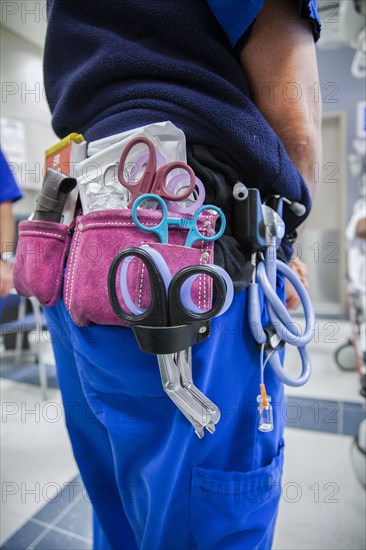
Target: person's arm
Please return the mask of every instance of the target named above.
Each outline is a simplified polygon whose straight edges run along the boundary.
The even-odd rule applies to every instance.
[[[0,204],[0,234],[1,254],[13,252],[14,247],[15,225],[12,210],[12,202],[4,202]],[[0,262],[0,296],[6,296],[13,286],[12,271],[10,263],[1,259]]]
[[[322,156],[321,127],[321,102],[316,89],[319,79],[313,34],[311,24],[301,19],[298,14],[299,0],[266,0],[263,8],[256,19],[249,39],[240,54],[241,64],[246,75],[253,101],[282,141],[290,158],[302,174],[313,197],[316,191],[316,162],[320,167]]]
[[[249,87],[253,101],[282,141],[290,158],[302,174],[312,196],[316,194],[316,175],[322,159],[321,118],[322,108],[320,99],[314,91],[319,81],[312,26],[298,16],[298,0],[266,0],[264,7],[257,17],[249,40],[241,51],[240,60],[248,81]],[[299,297],[291,284],[286,280],[286,304],[289,309],[295,309],[300,303]],[[307,286],[308,278],[306,266],[297,260],[291,264],[303,282]]]
[[[362,218],[364,219],[359,220],[356,226],[356,236],[360,238],[366,239],[366,218]]]

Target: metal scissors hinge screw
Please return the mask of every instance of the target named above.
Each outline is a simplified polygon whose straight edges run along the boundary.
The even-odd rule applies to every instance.
[[[270,349],[271,350],[280,350],[285,344],[285,343],[278,335],[275,331],[273,327],[269,326],[264,329],[264,331],[267,335],[266,350]]]

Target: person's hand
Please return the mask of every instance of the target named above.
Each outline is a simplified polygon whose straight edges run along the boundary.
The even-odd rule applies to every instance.
[[[0,261],[0,297],[7,296],[13,287],[12,267],[7,263],[1,260]]]
[[[290,281],[287,278],[285,283],[286,299],[286,308],[289,310],[293,310],[297,308],[300,304],[300,300],[298,295],[296,291]],[[291,261],[290,266],[293,270],[298,276],[305,287],[308,288],[308,272],[306,264],[297,258],[296,261]]]

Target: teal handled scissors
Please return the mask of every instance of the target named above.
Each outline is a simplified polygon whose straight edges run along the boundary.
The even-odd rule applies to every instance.
[[[184,245],[191,248],[196,241],[214,241],[220,238],[224,233],[226,226],[226,219],[224,214],[221,209],[213,205],[204,205],[197,209],[192,219],[174,217],[168,216],[168,209],[163,199],[157,195],[149,193],[140,196],[135,201],[132,208],[132,218],[136,226],[140,229],[149,232],[155,233],[159,237],[161,244],[168,244],[168,233],[169,225],[189,229],[188,234]],[[162,212],[162,218],[157,225],[149,226],[142,224],[138,218],[138,208],[141,203],[148,199],[154,200],[161,206]],[[203,235],[198,228],[198,218],[203,211],[211,211],[216,214],[220,220],[221,224],[218,232],[211,235]],[[204,224],[204,230],[209,229],[208,225]],[[206,224],[211,224],[208,220]]]

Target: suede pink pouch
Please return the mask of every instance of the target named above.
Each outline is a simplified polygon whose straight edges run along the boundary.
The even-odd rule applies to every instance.
[[[64,287],[64,302],[71,316],[78,326],[85,326],[91,323],[126,326],[128,325],[116,316],[109,301],[108,290],[108,275],[111,264],[116,254],[129,247],[137,247],[147,244],[155,248],[163,255],[173,276],[181,269],[190,265],[205,265],[213,262],[213,242],[197,241],[192,248],[184,246],[187,234],[187,229],[169,227],[169,244],[161,244],[158,237],[152,233],[138,229],[132,220],[131,210],[102,210],[80,216],[76,219],[74,235],[67,264]],[[127,285],[130,296],[137,306],[147,307],[150,301],[151,291],[146,268],[140,260],[135,259],[128,270]],[[212,302],[212,279],[201,275],[192,287],[192,299],[198,307],[208,309]],[[142,210],[139,219],[145,225],[156,225],[161,213],[154,210]],[[214,224],[215,217],[206,211],[199,219],[199,229],[204,234],[208,219]],[[117,292],[123,308],[128,309],[124,302],[119,289],[119,269],[116,279]]]
[[[63,273],[66,255],[70,240],[70,234],[69,227],[60,223],[41,221],[22,221],[19,225],[19,235],[13,270],[14,286],[19,294],[26,297],[35,296],[43,306],[52,306],[62,294]]]

